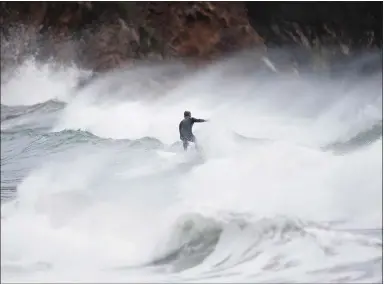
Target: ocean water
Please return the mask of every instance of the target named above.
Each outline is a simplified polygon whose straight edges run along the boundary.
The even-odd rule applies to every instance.
[[[144,65],[103,74],[81,87],[77,87],[79,80],[91,74],[72,66],[58,66],[52,63],[40,64],[31,58],[7,75],[1,84],[1,279],[5,282],[194,282],[241,282],[380,283],[382,277],[382,71],[360,72],[362,62],[358,60],[341,67],[344,76],[327,76],[310,73],[301,76],[262,72],[243,55],[194,71],[178,63]],[[179,140],[178,125],[184,111],[189,109],[194,117],[210,119],[208,123],[195,124],[194,131],[199,143],[199,150],[192,145],[185,153]]]

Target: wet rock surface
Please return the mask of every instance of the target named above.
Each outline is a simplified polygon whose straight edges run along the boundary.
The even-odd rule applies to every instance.
[[[316,62],[319,58],[329,60],[352,56],[363,49],[376,49],[382,47],[382,2],[275,3],[270,2],[76,2],[2,2],[0,15],[2,68],[6,65],[11,65],[32,54],[37,58],[45,60],[53,57],[56,61],[75,62],[83,67],[102,72],[119,66],[132,64],[137,60],[160,60],[176,58],[187,60],[196,64],[213,60],[236,51],[256,48],[264,53],[282,46],[289,46],[292,50],[290,58],[276,59],[291,65],[298,65],[309,62]],[[300,57],[295,58],[295,53],[301,53]]]

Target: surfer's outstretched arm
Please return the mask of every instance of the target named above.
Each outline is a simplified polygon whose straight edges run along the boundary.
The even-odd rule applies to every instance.
[[[192,118],[192,121],[197,123],[206,122],[209,120],[202,119]]]

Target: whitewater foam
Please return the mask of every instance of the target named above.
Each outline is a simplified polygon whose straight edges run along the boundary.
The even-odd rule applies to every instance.
[[[234,59],[196,72],[170,65],[115,71],[97,78],[80,88],[74,88],[82,72],[69,68],[58,72],[47,66],[35,66],[30,62],[20,67],[24,73],[2,83],[2,111],[12,114],[18,108],[18,116],[2,119],[2,185],[17,187],[15,199],[2,204],[2,281],[45,281],[182,282],[327,281],[377,281],[381,279],[382,243],[378,236],[361,235],[361,230],[382,229],[382,135],[340,155],[323,147],[336,142],[343,143],[382,121],[381,81],[377,75],[342,82],[332,79],[313,76],[291,77],[284,75],[258,75],[257,67],[241,69],[243,61]],[[209,118],[211,122],[197,125],[194,129],[202,150],[183,153],[178,137],[178,123],[185,109],[191,110],[194,117]],[[22,90],[17,84],[21,80],[25,83]],[[24,147],[32,147],[31,151],[23,151]],[[178,71],[178,80],[172,80]]]
[[[79,69],[74,66],[68,66],[59,65],[54,63],[50,64],[44,64],[37,62],[33,57],[26,60],[14,70],[13,69],[9,79],[1,84],[1,103],[8,106],[19,105],[32,105],[45,102],[49,100],[54,100],[66,102],[70,99],[78,83],[78,80],[82,78],[90,75],[90,71],[84,71]],[[7,73],[6,69],[1,72]]]

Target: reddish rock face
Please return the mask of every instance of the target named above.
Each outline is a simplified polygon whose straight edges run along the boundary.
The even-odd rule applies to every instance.
[[[245,8],[243,4],[234,2],[197,2],[192,4],[185,2],[171,4],[167,4],[162,7],[155,8],[166,10],[165,13],[154,13],[150,16],[150,20],[155,26],[159,26],[159,32],[161,36],[175,52],[177,56],[184,57],[213,58],[224,53],[263,44],[262,40],[251,26],[248,20]],[[162,23],[163,19],[162,14],[168,14],[167,23]]]
[[[57,61],[74,61],[81,66],[98,71],[104,71],[144,59],[157,60],[174,58],[183,59],[194,64],[203,64],[229,53],[258,46],[262,53],[268,48],[275,47],[286,46],[295,51],[285,60],[297,65],[304,60],[306,64],[313,64],[319,57],[323,61],[337,60],[350,55],[360,48],[382,47],[382,3],[348,2],[324,3],[218,2],[77,2],[2,2],[0,11],[1,35],[1,66],[16,64],[26,55],[34,54],[37,58],[42,60],[52,57]],[[298,54],[306,54],[304,59],[293,58]],[[332,50],[325,50],[324,46],[332,47]]]
[[[38,49],[41,57],[47,57],[52,56],[65,61],[76,59],[86,66],[99,71],[117,67],[131,62],[135,59],[190,58],[202,60],[207,60],[215,58],[225,53],[263,44],[262,40],[249,24],[244,5],[234,2],[153,2],[146,3],[124,2],[105,3],[95,2],[79,2],[62,3],[30,2],[21,4],[17,3],[2,3],[4,9],[0,16],[1,22],[5,24],[2,33],[2,37],[7,33],[6,29],[12,25],[21,24],[28,26],[28,31],[23,36],[29,47],[34,44],[41,45]],[[37,41],[44,37],[44,43]],[[28,52],[24,45],[24,52]]]

